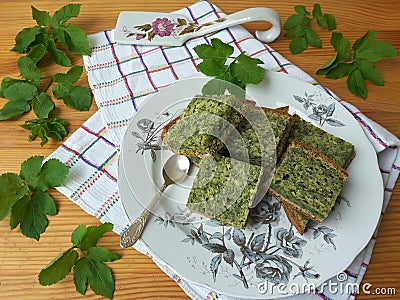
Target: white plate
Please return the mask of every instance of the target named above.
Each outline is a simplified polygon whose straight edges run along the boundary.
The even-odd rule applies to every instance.
[[[356,151],[356,157],[348,168],[349,178],[341,194],[342,200],[337,203],[328,218],[321,224],[313,224],[302,237],[291,226],[279,202],[268,196],[260,205],[264,213],[264,221],[247,226],[246,230],[237,230],[191,213],[185,206],[195,171],[182,185],[169,187],[142,235],[142,240],[149,246],[156,257],[171,268],[184,279],[222,294],[251,299],[266,299],[282,297],[306,291],[311,284],[317,286],[345,269],[370,240],[379,218],[383,199],[383,186],[375,152],[358,123],[344,107],[322,90],[284,74],[267,71],[262,84],[248,87],[248,93],[260,106],[275,107],[288,104],[291,109],[321,128],[354,144]],[[119,165],[119,189],[123,205],[130,220],[137,217],[162,184],[162,163],[173,153],[163,148],[159,135],[163,125],[181,112],[193,96],[199,93],[207,78],[181,80],[162,90],[146,101],[130,123],[123,141]]]

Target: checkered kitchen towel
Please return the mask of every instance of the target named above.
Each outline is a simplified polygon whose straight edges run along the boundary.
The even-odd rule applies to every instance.
[[[120,234],[128,225],[119,196],[117,184],[117,160],[123,135],[131,118],[140,108],[142,101],[147,97],[174,82],[199,72],[196,66],[200,61],[193,49],[197,45],[210,42],[210,38],[218,38],[234,47],[236,54],[245,51],[248,55],[261,59],[270,70],[286,73],[317,86],[314,80],[275,51],[268,45],[261,43],[239,25],[207,36],[193,39],[180,47],[164,47],[119,45],[114,42],[113,37],[114,30],[107,30],[89,36],[91,48],[91,56],[84,57],[84,62],[93,94],[99,110],[86,122],[60,147],[50,156],[59,159],[70,167],[70,173],[63,186],[58,189],[88,213],[95,216],[102,222],[110,222],[114,224],[114,230]],[[383,213],[388,203],[400,170],[399,146],[400,142],[397,138],[379,125],[370,120],[350,104],[340,101],[358,121],[377,152],[385,190]],[[195,299],[232,299],[187,282],[175,274],[173,269],[166,267],[140,240],[134,248],[151,257],[159,267],[179,284],[188,295]],[[225,16],[214,5],[206,1],[201,1],[179,11],[179,13],[200,24]],[[375,238],[372,238],[366,249],[361,252],[346,271],[348,282],[361,282],[371,256]],[[313,294],[295,296],[294,299],[353,299],[355,295],[348,294],[330,295],[318,290]]]

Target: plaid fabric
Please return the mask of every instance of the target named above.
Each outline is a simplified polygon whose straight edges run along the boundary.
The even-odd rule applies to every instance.
[[[57,189],[90,214],[97,217],[100,221],[113,223],[115,232],[120,233],[129,226],[119,197],[117,183],[117,160],[123,135],[132,116],[140,107],[145,98],[174,82],[198,72],[196,65],[200,62],[192,48],[199,44],[209,43],[211,38],[216,37],[234,46],[236,54],[245,51],[248,55],[261,59],[270,70],[287,73],[312,84],[318,85],[314,80],[300,69],[292,64],[270,47],[258,41],[241,27],[237,26],[206,36],[193,39],[180,47],[161,47],[118,45],[113,40],[113,30],[108,30],[89,36],[91,47],[91,56],[83,57],[90,85],[99,110],[61,146],[50,157],[57,158],[70,167],[70,172],[64,184]],[[338,99],[358,121],[377,152],[385,189],[383,214],[389,201],[400,170],[399,140],[384,128],[370,120],[353,106]],[[154,256],[149,248],[139,240],[135,245],[136,249],[153,258],[154,262],[167,274],[176,281],[189,296],[195,299],[233,299],[189,283],[175,275],[174,270],[165,266],[158,257]],[[179,13],[198,23],[208,22],[224,16],[214,5],[206,1],[201,1],[179,11]],[[366,248],[357,256],[346,272],[348,282],[360,283],[368,266],[375,240],[374,236]],[[329,295],[317,290],[314,294],[296,296],[292,299],[353,299],[357,295],[347,294]]]

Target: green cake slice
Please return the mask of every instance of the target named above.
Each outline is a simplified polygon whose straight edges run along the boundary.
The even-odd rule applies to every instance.
[[[315,126],[311,123],[304,120],[297,115],[294,114],[290,136],[290,140],[298,141],[307,145],[315,149],[329,158],[345,169],[348,167],[355,155],[354,145]]]
[[[264,154],[264,159],[274,155],[274,161],[281,156],[286,147],[290,131],[291,117],[288,113],[288,107],[276,109],[253,107],[242,120],[237,127],[237,134],[231,134],[228,138],[225,146],[221,149],[220,154],[224,156],[230,157],[244,161],[248,161],[253,164],[261,165],[262,153]],[[237,147],[242,139],[246,148]]]
[[[162,138],[164,143],[171,151],[188,156],[193,156],[202,157],[206,155],[215,156],[219,150],[223,147],[223,142],[234,128],[238,125],[242,118],[241,112],[246,109],[250,102],[240,100],[230,95],[219,95],[215,96],[197,96],[192,99],[180,117],[176,118],[165,127],[162,133]]]
[[[258,195],[258,189],[261,184],[262,171],[261,167],[230,158],[219,156],[215,159],[211,157],[206,157],[201,160],[199,165],[199,169],[194,181],[193,186],[189,195],[187,204],[187,208],[192,211],[208,217],[214,219],[218,220],[224,224],[240,228],[245,228],[247,218],[249,211],[249,207],[254,199],[265,195]]]
[[[289,139],[301,142],[310,146],[325,155],[345,169],[348,167],[355,155],[355,150],[352,144],[323,130],[304,120],[297,115],[294,115],[291,126],[291,131]],[[296,211],[288,205],[285,205],[285,210],[291,222],[295,226],[299,233],[303,234],[305,230],[306,225],[309,221],[307,217]]]
[[[298,142],[292,141],[289,145],[279,165],[276,170],[269,188],[269,192],[284,203],[295,209],[308,218],[320,223],[327,217],[347,179],[348,175],[343,168],[331,160],[314,149],[304,144]]]

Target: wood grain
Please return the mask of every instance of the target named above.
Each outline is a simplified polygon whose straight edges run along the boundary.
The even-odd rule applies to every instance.
[[[83,298],[75,290],[72,276],[68,277],[56,285],[45,287],[40,286],[37,279],[38,273],[50,260],[69,247],[71,233],[78,224],[94,225],[100,223],[97,219],[87,214],[67,198],[55,191],[53,194],[59,210],[58,216],[50,217],[50,225],[39,242],[23,237],[18,229],[10,231],[7,219],[0,223],[0,299],[79,299]],[[100,243],[123,256],[121,260],[111,263],[116,283],[115,299],[187,299],[188,297],[173,280],[168,277],[147,257],[131,249],[122,250],[119,246],[119,237],[113,233],[107,233]],[[379,1],[365,0],[342,1],[326,0],[321,4],[323,11],[333,14],[336,18],[338,29],[352,42],[370,29],[379,30],[378,38],[386,39],[400,51],[400,2],[396,0]],[[369,117],[384,126],[396,135],[400,137],[400,107],[399,102],[400,70],[400,58],[382,60],[377,64],[383,75],[385,86],[379,87],[368,84],[369,93],[366,102],[348,92],[345,80],[330,80],[315,75],[319,82],[335,92],[340,97],[356,106]],[[372,284],[373,288],[394,288],[400,294],[400,259],[398,253],[400,246],[400,192],[398,186],[394,188],[392,199],[380,226],[372,259],[363,282]],[[20,1],[1,0],[2,13],[0,20],[0,78],[18,76],[17,64],[18,54],[8,51],[13,47],[15,35],[23,28],[33,26],[30,5],[51,12],[70,2],[63,0]],[[119,13],[121,10],[158,11],[171,12],[194,2],[181,0],[113,1],[87,0],[83,2],[80,16],[73,22],[84,28],[88,34],[114,27]],[[19,172],[19,166],[25,159],[35,154],[47,156],[61,144],[52,141],[42,149],[38,141],[27,143],[27,131],[18,126],[35,115],[30,113],[17,119],[0,122],[0,174],[7,172]],[[324,49],[310,49],[299,55],[291,55],[288,49],[290,41],[282,36],[270,46],[311,75],[332,56],[333,51],[329,45],[330,33],[319,30],[324,45]],[[213,2],[228,14],[249,7],[268,6],[278,11],[284,21],[292,14],[295,2],[272,0],[267,2],[255,0],[243,1],[230,1],[217,0]],[[68,120],[70,134],[74,131],[97,110],[94,103],[89,112],[76,112],[63,106],[57,99],[57,115]],[[44,74],[52,75],[56,72],[65,72],[65,69],[46,61],[41,64]],[[358,299],[397,299],[399,296],[381,295],[369,295],[361,293]],[[257,29],[263,29],[264,24],[257,22],[244,25],[252,34]],[[86,294],[86,299],[101,299],[90,290]],[[314,2],[304,0],[300,2],[311,9]],[[82,59],[78,56],[73,56],[74,63],[82,65]],[[86,76],[82,76],[80,83],[88,86]],[[0,99],[0,107],[6,102]]]

